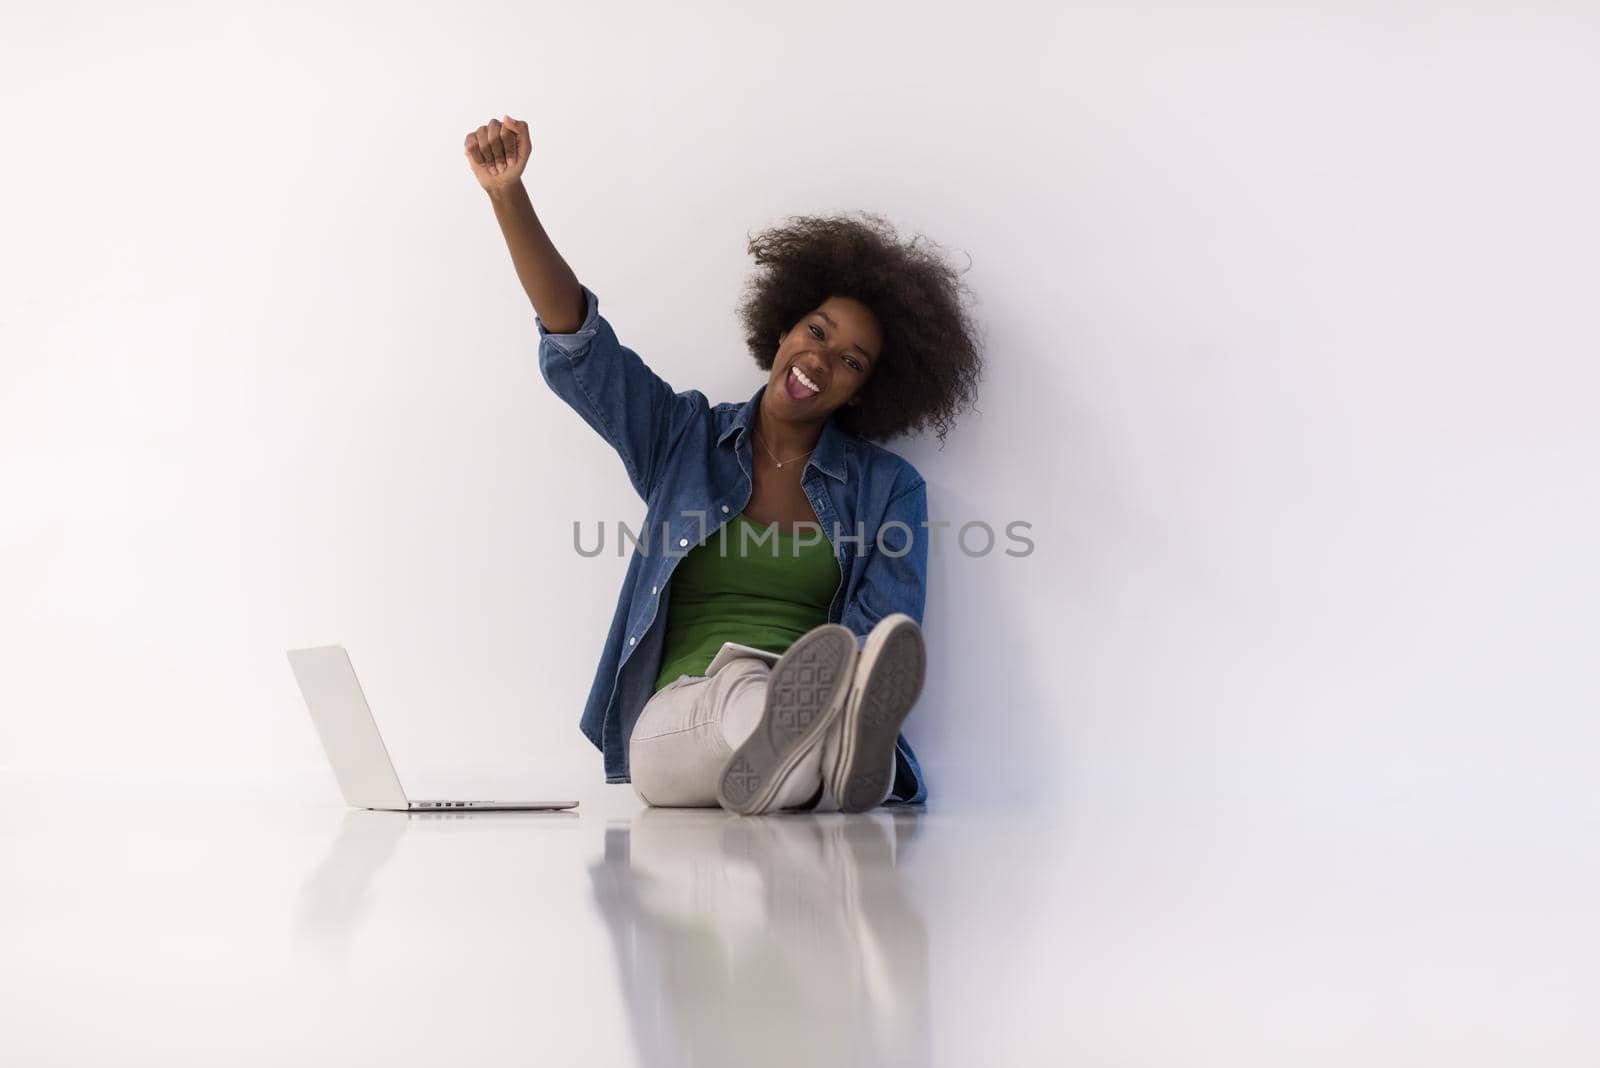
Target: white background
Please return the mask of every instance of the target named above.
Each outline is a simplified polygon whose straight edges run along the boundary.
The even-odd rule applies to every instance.
[[[890,442],[927,475],[933,519],[1032,523],[1033,555],[935,559],[927,605],[929,686],[906,731],[925,758],[936,806],[1011,799],[1086,813],[1187,794],[1198,812],[1237,805],[1511,835],[1600,825],[1590,774],[1599,737],[1594,660],[1600,496],[1597,347],[1600,19],[1588,4],[1087,7],[824,4],[139,5],[61,4],[8,13],[0,64],[5,193],[0,212],[0,769],[331,782],[283,651],[299,645],[346,644],[407,783],[595,784],[601,758],[576,729],[627,561],[572,552],[573,519],[637,522],[643,513],[615,456],[540,379],[533,314],[460,146],[467,131],[507,112],[530,121],[535,152],[525,181],[550,233],[622,338],[676,387],[741,401],[762,382],[734,319],[749,233],[795,214],[867,208],[944,245],[974,291],[990,369],[980,405],[948,439]]]

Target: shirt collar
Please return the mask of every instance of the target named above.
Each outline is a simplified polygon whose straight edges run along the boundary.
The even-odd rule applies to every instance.
[[[807,462],[807,466],[813,466],[841,482],[848,482],[846,455],[849,434],[836,425],[835,419],[830,416],[825,422],[816,446]],[[735,414],[731,423],[719,436],[717,444],[722,445],[737,434],[742,434],[753,422],[767,383],[763,383]]]

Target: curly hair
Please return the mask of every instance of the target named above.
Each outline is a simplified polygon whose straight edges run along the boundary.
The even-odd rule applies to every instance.
[[[764,230],[749,240],[748,250],[762,270],[748,282],[737,313],[757,365],[770,372],[776,353],[775,339],[831,296],[854,297],[869,308],[880,324],[885,346],[856,403],[840,407],[832,415],[843,429],[858,436],[882,441],[931,427],[942,445],[959,412],[974,404],[983,367],[976,327],[959,295],[970,290],[933,248],[919,247],[922,235],[903,245],[885,218],[865,211],[835,216],[789,216],[789,224]]]

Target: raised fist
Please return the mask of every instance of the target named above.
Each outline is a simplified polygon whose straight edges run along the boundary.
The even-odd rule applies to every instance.
[[[531,147],[527,123],[505,115],[503,125],[500,119],[491,119],[487,125],[481,126],[465,135],[464,150],[474,175],[485,190],[490,191],[507,188],[519,182],[531,154]]]

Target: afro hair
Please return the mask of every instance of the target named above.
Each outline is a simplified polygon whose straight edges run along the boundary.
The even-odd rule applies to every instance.
[[[831,296],[852,297],[868,307],[880,323],[885,346],[856,403],[841,407],[832,414],[840,427],[859,437],[881,441],[932,428],[942,445],[957,416],[975,402],[984,367],[975,326],[960,296],[969,291],[927,238],[920,235],[908,243],[900,242],[891,224],[877,214],[859,212],[831,216],[788,216],[788,224],[763,230],[750,239],[748,249],[760,270],[747,284],[737,311],[749,349],[759,367],[770,372],[776,353],[776,339]]]

